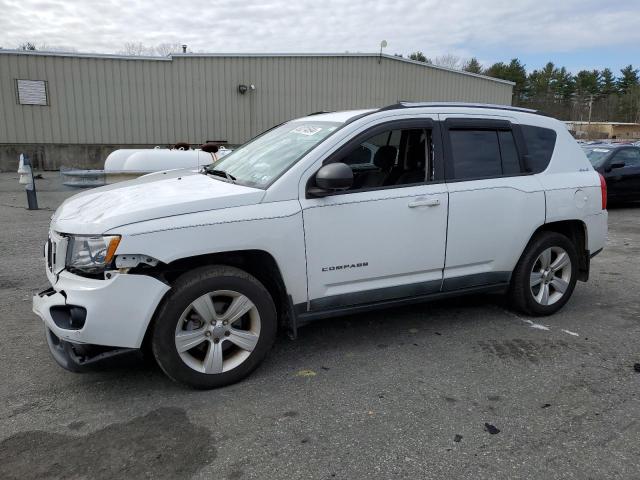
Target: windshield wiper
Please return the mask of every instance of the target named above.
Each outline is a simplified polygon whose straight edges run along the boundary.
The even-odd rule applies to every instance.
[[[225,178],[232,183],[235,183],[236,179],[236,178],[227,172],[223,170],[213,169],[206,168],[205,171],[209,174]]]

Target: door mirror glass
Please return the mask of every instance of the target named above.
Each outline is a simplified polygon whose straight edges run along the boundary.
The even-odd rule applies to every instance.
[[[350,166],[343,163],[337,162],[323,166],[316,174],[315,178],[316,188],[310,188],[309,193],[313,196],[321,196],[338,191],[349,189],[353,184],[353,172]]]

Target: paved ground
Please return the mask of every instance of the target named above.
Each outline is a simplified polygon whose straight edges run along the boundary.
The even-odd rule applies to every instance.
[[[285,478],[353,479],[358,478],[561,478],[565,479],[638,478],[640,470],[640,373],[634,372],[633,364],[640,361],[640,207],[611,209],[609,247],[594,259],[591,282],[579,284],[572,300],[561,313],[541,321],[543,329],[506,309],[498,297],[478,297],[334,319],[306,327],[294,343],[282,337],[265,363],[248,380],[228,388],[206,392],[189,391],[168,381],[158,370],[133,357],[95,373],[79,375],[60,370],[48,354],[41,323],[31,312],[31,291],[46,283],[40,252],[51,213],[69,192],[56,191],[55,173],[48,173],[40,184],[40,202],[45,209],[33,213],[22,209],[26,201],[12,174],[0,174],[0,316],[5,326],[0,341],[0,478]]]

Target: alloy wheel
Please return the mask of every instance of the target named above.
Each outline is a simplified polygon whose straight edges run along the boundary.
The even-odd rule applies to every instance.
[[[572,273],[572,267],[570,257],[566,250],[558,246],[554,246],[543,250],[534,263],[530,276],[530,286],[531,292],[536,302],[545,306],[554,304],[562,298],[569,287]]]
[[[248,297],[238,292],[229,290],[218,290],[201,296],[188,305],[180,317],[175,330],[175,346],[182,361],[191,368],[204,374],[218,374],[234,369],[246,360],[257,345],[260,334],[260,316],[257,308]]]

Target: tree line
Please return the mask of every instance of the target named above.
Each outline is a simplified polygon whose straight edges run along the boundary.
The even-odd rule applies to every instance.
[[[446,55],[432,60],[419,51],[409,55],[410,59],[514,82],[513,97],[513,105],[536,109],[563,120],[582,121],[603,121],[640,123],[640,79],[639,70],[631,65],[624,67],[617,74],[608,68],[600,70],[581,70],[575,74],[549,61],[543,68],[527,72],[524,64],[516,57],[508,63],[498,62],[484,68],[476,58],[466,60],[453,55]]]

